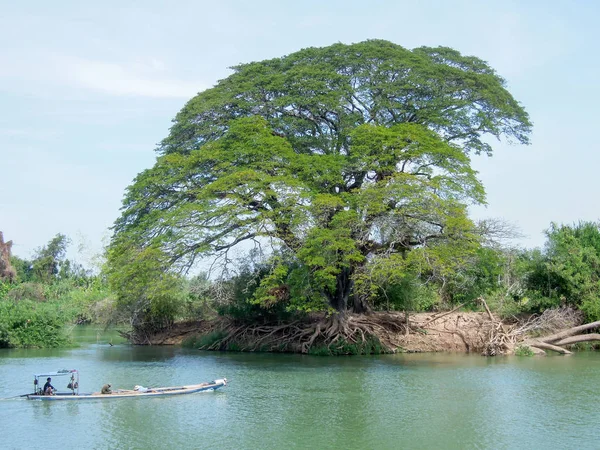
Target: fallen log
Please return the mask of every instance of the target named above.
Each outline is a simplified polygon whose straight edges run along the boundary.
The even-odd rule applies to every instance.
[[[546,355],[546,351],[543,350],[543,349],[531,346],[532,345],[527,345],[535,355],[544,356]]]
[[[536,342],[532,342],[525,344],[528,345],[528,346],[546,350],[550,350],[555,351],[562,354],[571,354],[573,353],[561,347],[544,342],[534,341]]]
[[[539,339],[539,341],[547,343],[554,343],[561,340],[577,334],[583,331],[591,329],[600,327],[600,321],[597,321],[586,324],[568,329],[552,335]]]
[[[596,333],[591,333],[593,334],[588,334],[576,336],[566,338],[554,343],[555,345],[560,346],[568,345],[581,342],[585,342],[600,341],[600,334]]]

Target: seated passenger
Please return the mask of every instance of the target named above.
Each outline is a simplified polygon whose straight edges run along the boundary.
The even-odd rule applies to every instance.
[[[46,382],[43,388],[43,395],[53,395],[56,390],[52,385],[51,383],[51,379],[52,378],[48,377]]]
[[[101,394],[111,394],[112,392],[110,388],[111,388],[111,386],[110,384],[106,384],[102,387],[101,392]]]

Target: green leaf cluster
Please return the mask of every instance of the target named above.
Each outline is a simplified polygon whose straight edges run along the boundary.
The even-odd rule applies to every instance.
[[[129,242],[120,242],[119,245],[113,245],[109,251],[108,258],[112,263],[105,268],[107,279],[112,291],[116,294],[118,307],[127,313],[132,325],[138,328],[157,329],[166,327],[173,323],[183,303],[184,291],[182,278],[168,271],[166,266],[168,262],[164,253],[160,248],[155,247],[137,248],[131,246]]]
[[[54,306],[30,301],[24,301],[16,303],[4,301],[0,303],[0,348],[16,347],[27,348],[37,347],[46,348],[63,346],[68,343],[68,339],[64,333],[65,320]]]
[[[485,134],[527,144],[531,125],[526,112],[505,88],[505,82],[485,62],[444,47],[408,50],[386,41],[374,40],[351,45],[337,44],[323,48],[308,48],[284,57],[236,66],[232,75],[190,100],[176,117],[169,136],[161,144],[155,166],[141,173],[128,189],[108,258],[109,277],[122,302],[146,310],[170,297],[179,273],[185,273],[200,258],[210,257],[229,263],[231,251],[241,245],[269,245],[273,255],[283,252],[290,256],[284,263],[273,261],[272,268],[259,284],[252,301],[268,309],[278,302],[303,311],[325,303],[338,311],[344,311],[353,299],[355,309],[364,309],[372,295],[369,289],[354,292],[365,273],[378,278],[431,277],[441,281],[453,276],[478,246],[473,224],[467,217],[467,205],[485,202],[484,189],[470,165],[469,152],[492,153]]]

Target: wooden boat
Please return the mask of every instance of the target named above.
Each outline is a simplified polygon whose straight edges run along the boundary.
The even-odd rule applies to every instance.
[[[214,391],[227,385],[227,379],[225,378],[199,384],[168,387],[148,388],[137,386],[133,389],[117,389],[113,390],[109,393],[96,392],[92,393],[79,393],[79,372],[74,369],[34,375],[34,393],[23,395],[30,400],[51,401],[74,400],[102,400],[128,398],[149,397],[167,396],[189,394],[207,391]],[[44,378],[53,377],[70,376],[70,381],[68,385],[69,392],[57,392],[50,395],[45,395],[39,387],[39,380]]]

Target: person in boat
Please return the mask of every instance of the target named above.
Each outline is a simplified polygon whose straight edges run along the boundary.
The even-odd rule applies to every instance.
[[[112,393],[111,386],[110,384],[106,384],[102,387],[101,392],[101,394],[110,394]]]
[[[46,382],[43,388],[43,394],[46,395],[51,395],[57,390],[52,386],[51,382],[51,379],[52,378],[48,377]]]

